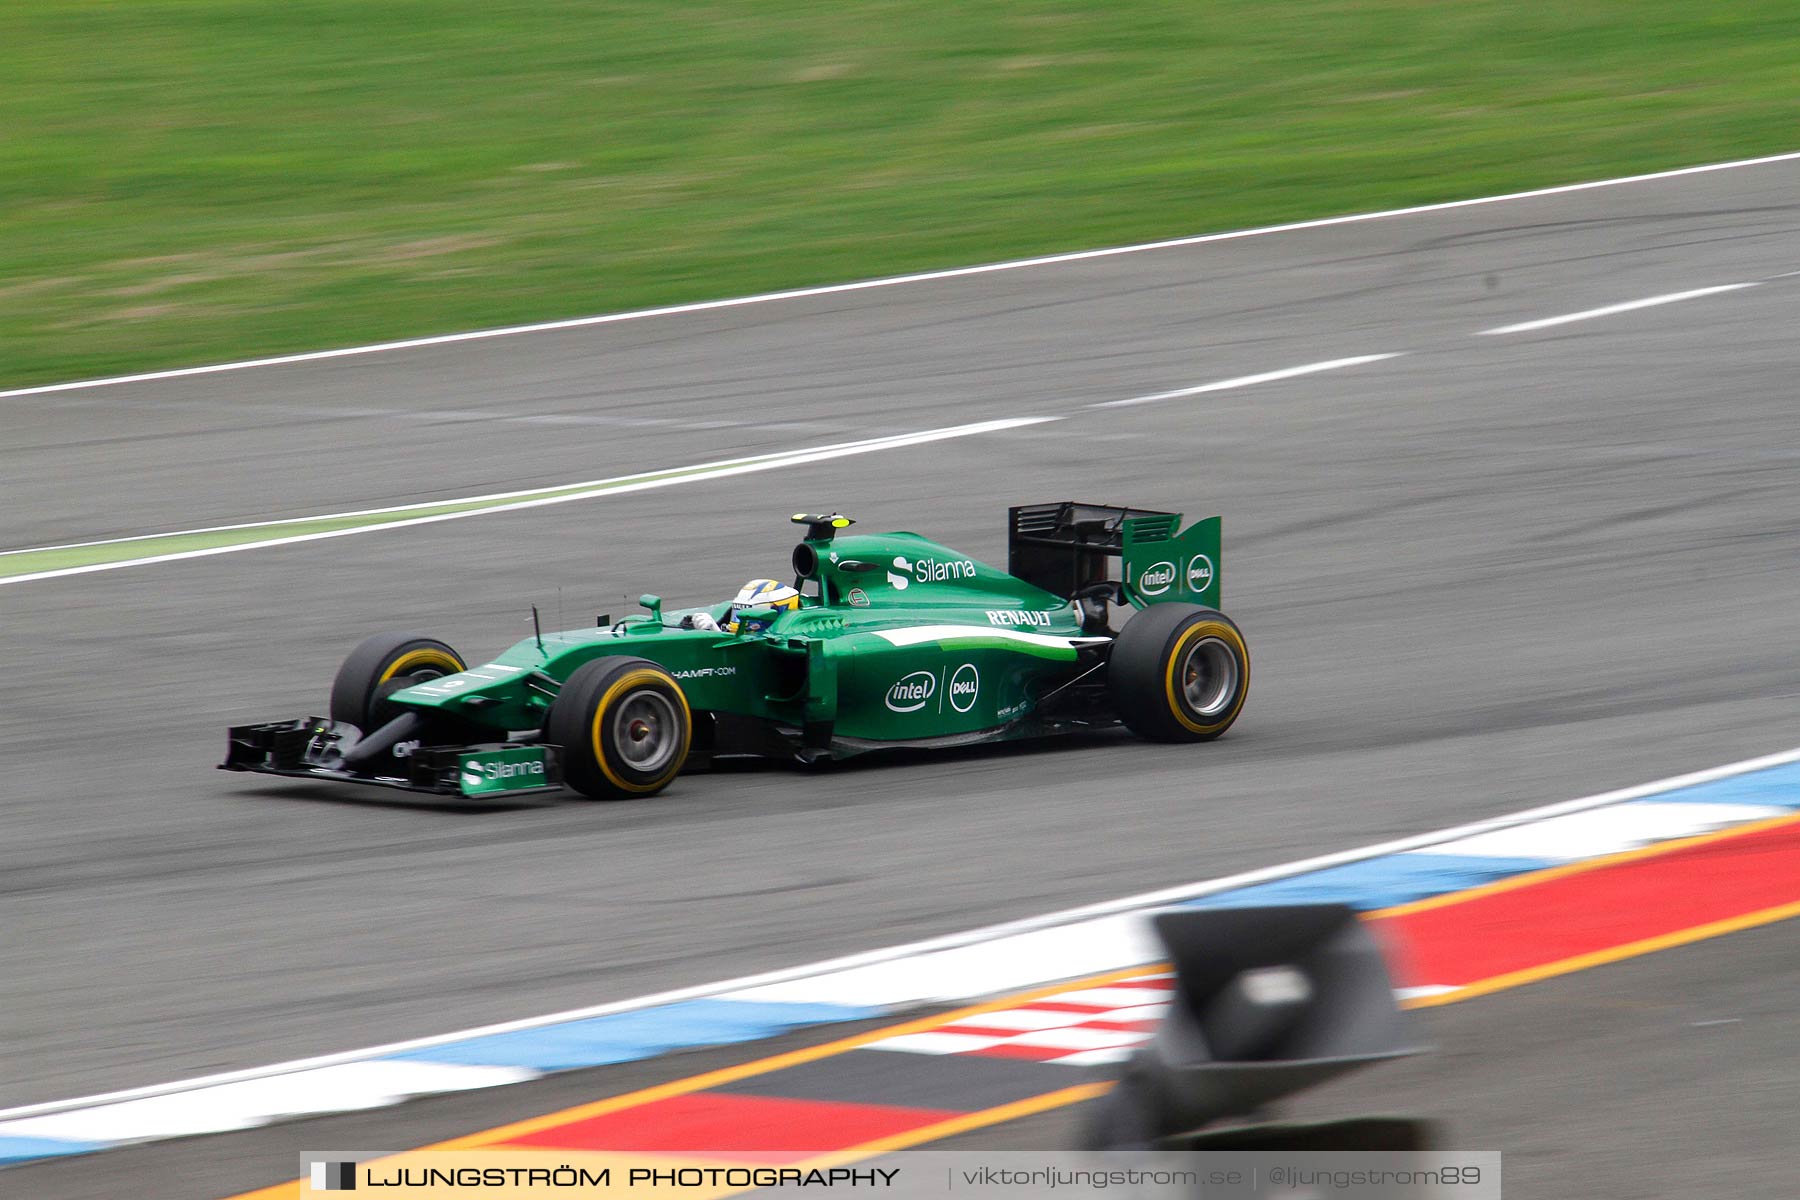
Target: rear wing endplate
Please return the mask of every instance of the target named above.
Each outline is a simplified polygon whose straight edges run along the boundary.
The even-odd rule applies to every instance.
[[[1138,606],[1167,601],[1179,601],[1217,608],[1221,605],[1221,518],[1212,516],[1180,531],[1181,514],[1116,506],[1065,501],[1012,507],[1009,511],[1009,574],[1065,598],[1090,585],[1116,579],[1122,584],[1125,599]],[[1111,560],[1121,560],[1115,576]]]

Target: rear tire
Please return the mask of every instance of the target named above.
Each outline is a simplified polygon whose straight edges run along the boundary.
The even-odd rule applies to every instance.
[[[1116,712],[1131,730],[1146,739],[1169,742],[1195,742],[1216,739],[1237,719],[1246,698],[1250,674],[1249,654],[1241,633],[1232,621],[1215,610],[1189,604],[1163,603],[1150,606],[1131,617],[1114,643],[1108,667],[1108,690]]]
[[[330,719],[350,724],[367,734],[401,713],[399,706],[386,704],[386,698],[394,692],[433,679],[466,671],[467,664],[453,648],[441,641],[416,633],[379,633],[364,640],[347,656],[334,679],[330,696]]]
[[[662,791],[682,770],[693,742],[693,718],[678,682],[659,665],[641,658],[607,657],[587,662],[570,675],[553,703],[546,724],[547,740],[560,748],[565,782],[592,799],[616,800],[646,797]]]

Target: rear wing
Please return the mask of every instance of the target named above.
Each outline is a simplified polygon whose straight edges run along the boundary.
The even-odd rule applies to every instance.
[[[1181,514],[1116,506],[1065,501],[1018,506],[1009,509],[1008,570],[1013,576],[1065,598],[1095,584],[1117,580],[1122,586],[1124,599],[1137,606],[1166,601],[1180,601],[1216,608],[1220,606],[1221,518],[1212,516],[1180,531]],[[1120,559],[1116,573],[1111,561]]]

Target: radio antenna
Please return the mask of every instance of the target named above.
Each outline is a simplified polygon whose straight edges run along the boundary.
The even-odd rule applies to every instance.
[[[538,607],[534,603],[531,607],[533,619],[534,631],[538,648],[541,654],[546,654],[543,643]]]

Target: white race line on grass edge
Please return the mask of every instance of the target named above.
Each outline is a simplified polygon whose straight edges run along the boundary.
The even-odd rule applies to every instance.
[[[444,1034],[162,1084],[0,1110],[0,1123],[171,1095],[360,1062],[495,1035],[782,985],[906,960],[1172,904],[1374,858],[1428,848],[1788,764],[1800,761],[1800,746],[1789,750],[1651,782],[1476,821],[1458,826],[1187,885],[1178,886],[785,969]],[[1086,973],[1077,967],[1044,978],[1070,978]]]
[[[0,392],[0,399],[13,398],[359,356],[537,333],[576,329],[666,316],[698,313],[1084,261],[1298,231],[1310,230],[1627,185],[1769,164],[1800,161],[1800,150],[1758,157],[1492,195],[1112,247],[736,297],[497,328],[412,338],[365,345],[12,389]]]

